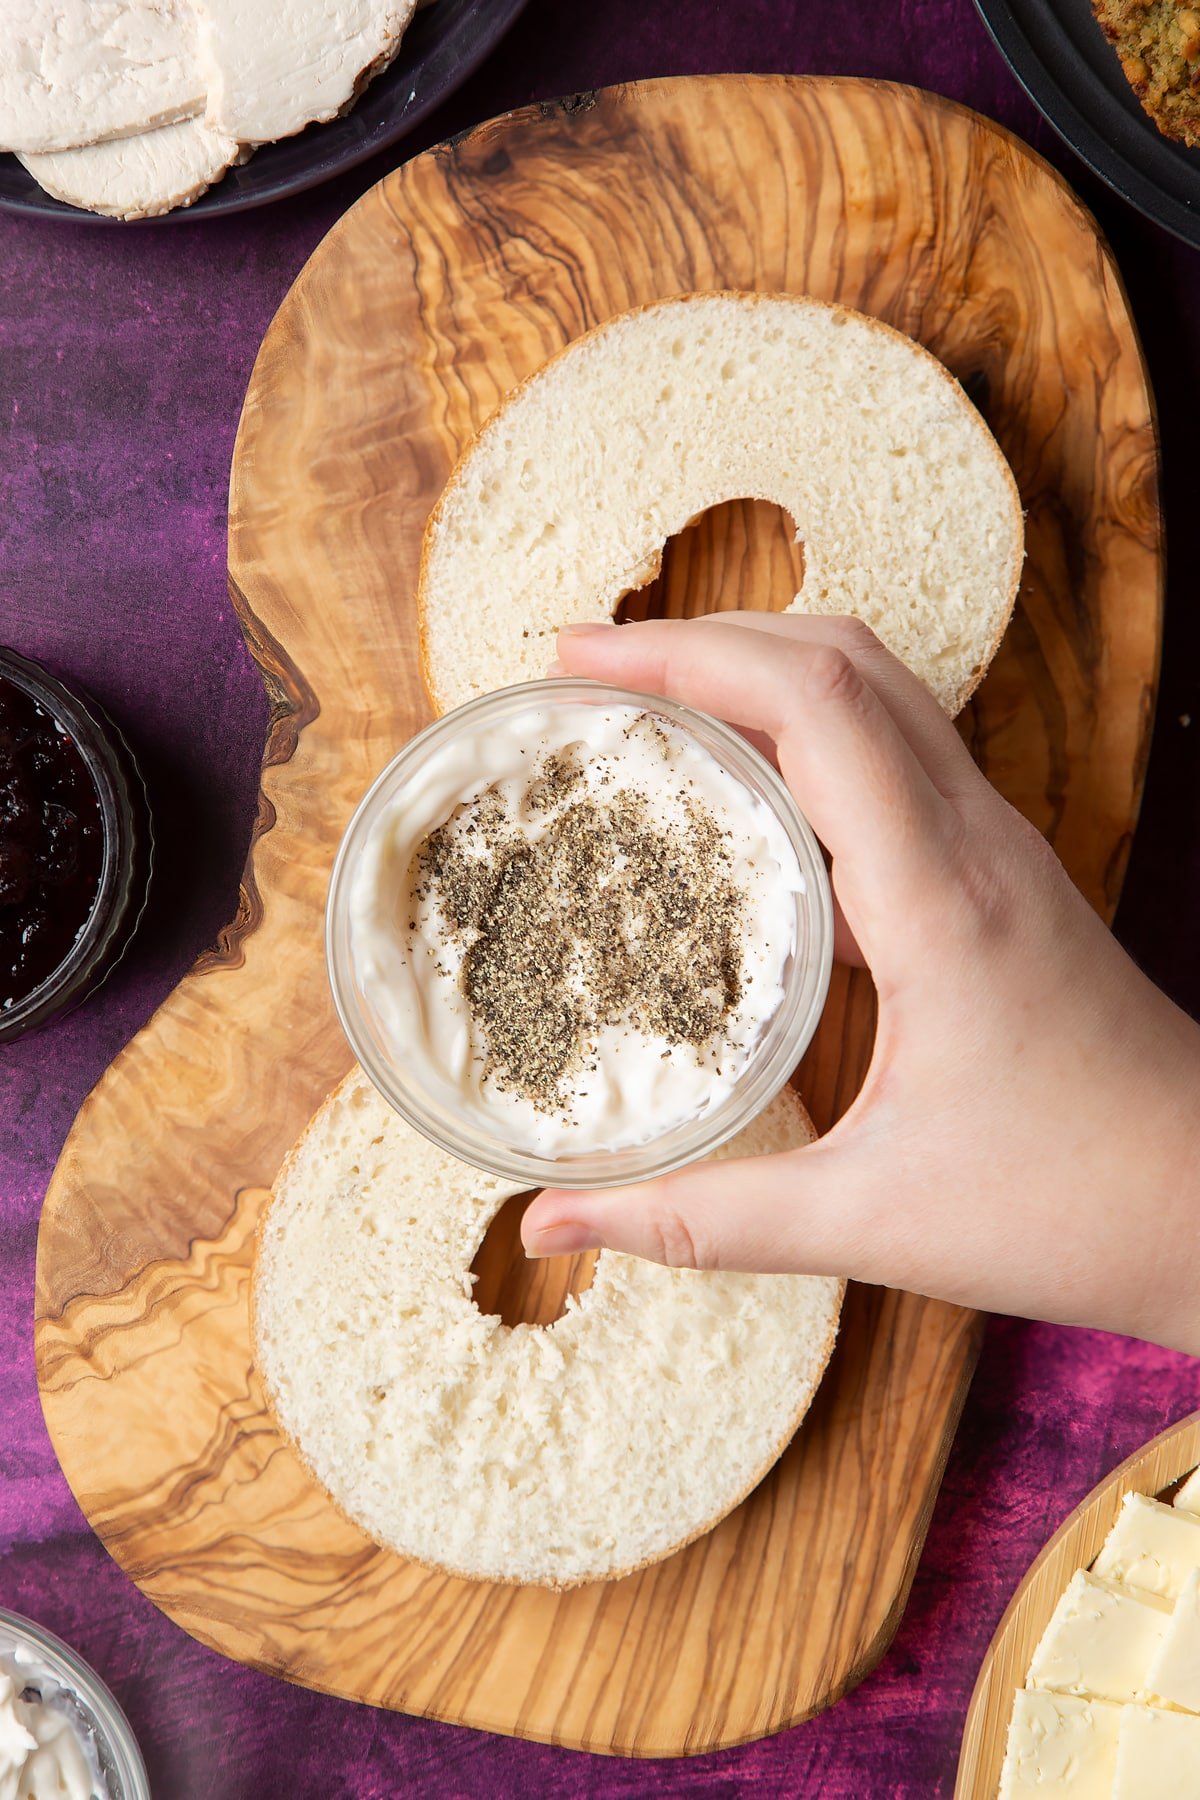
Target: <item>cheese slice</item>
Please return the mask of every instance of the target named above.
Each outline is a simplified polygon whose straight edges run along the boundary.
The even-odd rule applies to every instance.
[[[1094,1574],[1163,1596],[1173,1601],[1178,1596],[1190,1571],[1200,1566],[1200,1518],[1136,1493],[1126,1494],[1120,1514],[1093,1565]]]
[[[1121,1708],[1112,1800],[1200,1800],[1200,1719],[1186,1714],[1131,1705]]]
[[[3,48],[0,52],[0,148],[29,154],[56,151],[141,131],[203,112],[208,84],[199,54],[197,16],[190,0],[3,0]],[[286,31],[270,34],[286,40]]]
[[[22,154],[19,159],[47,192],[61,201],[110,217],[125,219],[153,217],[195,201],[241,157],[237,141],[198,118],[94,145],[43,154]]]
[[[206,117],[216,128],[245,143],[272,141],[297,133],[311,122],[331,119],[345,109],[357,96],[363,85],[395,56],[416,0],[291,0],[276,29],[263,27],[262,0],[196,0],[200,21],[200,54],[211,70]]]
[[[1118,1702],[1149,1700],[1156,1691],[1148,1683],[1148,1669],[1172,1617],[1171,1603],[1162,1597],[1117,1584],[1081,1570],[1076,1573],[1059,1602],[1032,1659],[1027,1677],[1029,1686]]]
[[[1200,1514],[1200,1468],[1197,1468],[1189,1477],[1175,1497],[1174,1505],[1177,1509],[1191,1513]]]
[[[1188,1574],[1147,1671],[1147,1681],[1156,1695],[1176,1706],[1200,1714],[1200,1568]]]
[[[1121,1708],[1109,1703],[1040,1691],[1016,1690],[998,1799],[1013,1800],[1034,1792],[1040,1800],[1110,1800],[1113,1789]]]

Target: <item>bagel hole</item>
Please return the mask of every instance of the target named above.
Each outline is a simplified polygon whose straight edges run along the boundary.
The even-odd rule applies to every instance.
[[[664,546],[660,573],[644,587],[624,595],[614,614],[617,623],[654,618],[691,618],[726,609],[783,612],[802,588],[804,577],[804,547],[796,541],[794,521],[785,509],[766,501],[740,498],[712,508],[696,517]]]
[[[550,1325],[565,1314],[568,1295],[581,1296],[591,1285],[598,1253],[590,1251],[571,1256],[536,1259],[526,1258],[519,1230],[526,1207],[540,1190],[533,1189],[510,1197],[493,1218],[470,1268],[474,1277],[473,1300],[483,1314],[497,1315],[508,1328],[519,1324]]]

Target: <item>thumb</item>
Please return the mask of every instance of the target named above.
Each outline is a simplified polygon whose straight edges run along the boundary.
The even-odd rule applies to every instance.
[[[757,1158],[723,1159],[691,1166],[643,1184],[590,1191],[546,1189],[528,1205],[522,1223],[522,1242],[530,1258],[572,1254],[591,1248],[610,1249],[676,1268],[862,1276],[859,1246],[869,1239],[860,1222],[873,1183],[863,1181],[857,1156],[825,1140],[791,1151]]]

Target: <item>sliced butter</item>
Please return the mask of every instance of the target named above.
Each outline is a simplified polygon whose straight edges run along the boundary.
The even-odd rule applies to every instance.
[[[1200,1720],[1187,1714],[1131,1705],[1121,1708],[1112,1800],[1200,1800]]]
[[[1108,1800],[1113,1791],[1121,1708],[1110,1703],[1034,1690],[1016,1690],[998,1800],[1013,1800],[1034,1792],[1042,1800]]]
[[[1123,1583],[1173,1600],[1178,1596],[1190,1571],[1200,1566],[1200,1517],[1176,1509],[1137,1493],[1126,1494],[1122,1510],[1093,1565],[1094,1574]]]
[[[1147,1680],[1154,1693],[1163,1699],[1194,1713],[1200,1713],[1200,1570],[1193,1570],[1186,1579],[1147,1671]]]
[[[1177,1494],[1174,1502],[1175,1508],[1194,1514],[1200,1514],[1200,1468],[1197,1468],[1189,1477]]]
[[[1158,1691],[1149,1684],[1148,1670],[1172,1617],[1171,1603],[1158,1595],[1126,1587],[1081,1570],[1076,1573],[1057,1606],[1030,1664],[1028,1682],[1031,1687],[1119,1702],[1148,1700]]]

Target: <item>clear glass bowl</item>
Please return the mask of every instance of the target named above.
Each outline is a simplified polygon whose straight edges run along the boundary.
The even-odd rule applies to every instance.
[[[601,1187],[649,1179],[708,1155],[743,1127],[785,1085],[811,1039],[827,996],[833,953],[833,900],[820,845],[775,770],[739,733],[713,717],[661,697],[576,679],[549,679],[501,689],[454,710],[414,737],[376,779],[350,821],[334,866],[327,907],[326,950],[333,996],[344,1030],[363,1069],[382,1094],[406,1120],[444,1150],[491,1173],[528,1186]],[[436,1094],[423,1069],[422,1045],[414,1042],[411,1056],[400,1055],[357,977],[352,940],[351,893],[366,850],[384,814],[413,778],[458,735],[501,724],[530,709],[582,704],[630,706],[657,716],[695,740],[722,767],[774,813],[791,843],[804,881],[796,896],[794,946],[784,973],[784,996],[764,1029],[738,1081],[726,1095],[699,1114],[643,1142],[618,1148],[549,1156],[517,1148]]]
[[[145,1765],[129,1722],[109,1689],[87,1663],[51,1632],[20,1615],[0,1607],[0,1658],[11,1660],[14,1649],[29,1663],[29,1686],[37,1688],[47,1673],[78,1710],[80,1724],[94,1747],[108,1791],[108,1800],[152,1800]]]
[[[124,955],[145,908],[153,859],[153,834],[144,780],[126,740],[102,708],[39,665],[7,648],[0,647],[0,680],[29,697],[73,744],[85,766],[98,800],[103,849],[98,887],[84,911],[76,938],[59,963],[41,981],[0,1011],[0,1042],[11,1040],[52,1020],[76,1006],[106,979]],[[5,835],[0,821],[0,845]]]

